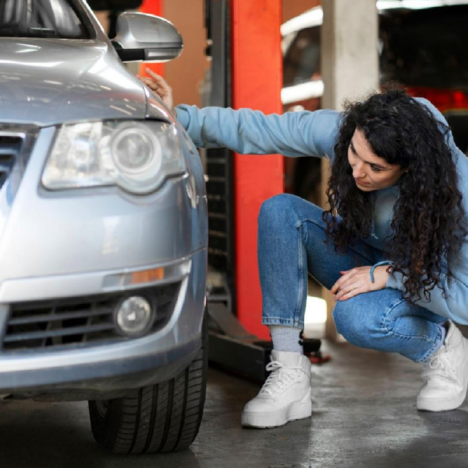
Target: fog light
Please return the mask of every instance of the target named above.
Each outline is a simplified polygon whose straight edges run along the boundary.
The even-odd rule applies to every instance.
[[[150,329],[154,319],[155,311],[153,311],[151,305],[147,299],[139,296],[133,296],[123,301],[117,310],[116,317],[117,326],[122,333],[128,336],[134,336],[143,334]]]

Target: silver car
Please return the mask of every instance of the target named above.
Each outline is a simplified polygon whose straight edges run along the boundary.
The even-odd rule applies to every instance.
[[[0,5],[0,393],[3,398],[30,398],[40,401],[71,401],[88,400],[93,433],[96,440],[116,453],[139,453],[178,450],[189,446],[197,434],[203,410],[206,381],[206,330],[204,326],[205,291],[207,268],[207,206],[203,170],[196,148],[159,99],[128,71],[123,61],[171,60],[182,52],[182,38],[168,21],[147,14],[125,13],[119,17],[116,40],[110,41],[84,0],[4,0]]]

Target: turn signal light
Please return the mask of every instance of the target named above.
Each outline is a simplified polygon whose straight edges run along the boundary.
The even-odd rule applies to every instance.
[[[164,279],[164,268],[155,268],[157,269],[152,269],[134,272],[131,274],[129,283],[133,285],[137,284],[154,282],[155,281]]]

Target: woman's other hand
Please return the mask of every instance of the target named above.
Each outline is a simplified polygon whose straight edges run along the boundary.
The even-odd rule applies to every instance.
[[[164,78],[146,67],[146,71],[150,77],[144,77],[139,75],[135,75],[153,91],[157,94],[173,115],[176,115],[173,103],[173,94],[172,89],[164,79]]]
[[[379,266],[374,269],[374,282],[371,282],[370,272],[372,267],[368,266],[354,268],[348,271],[344,271],[340,272],[342,276],[333,286],[330,291],[334,296],[335,301],[343,301],[363,293],[384,289],[390,274],[386,270],[390,267],[386,265],[383,266]]]

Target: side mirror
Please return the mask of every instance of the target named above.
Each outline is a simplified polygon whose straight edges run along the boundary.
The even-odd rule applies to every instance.
[[[123,62],[163,62],[175,59],[182,53],[183,47],[183,40],[180,34],[171,22],[163,18],[151,15],[140,13],[131,13],[127,12],[122,14],[118,17],[116,29],[117,33],[116,37],[112,41],[114,47]]]

